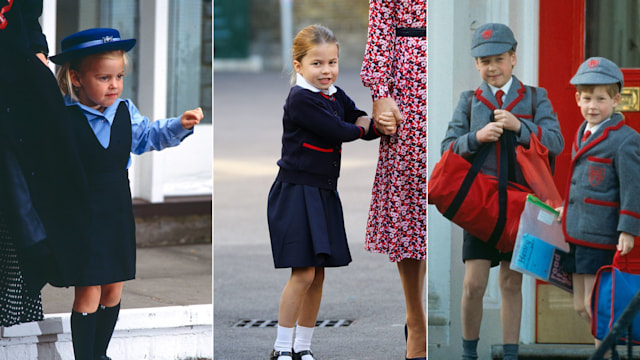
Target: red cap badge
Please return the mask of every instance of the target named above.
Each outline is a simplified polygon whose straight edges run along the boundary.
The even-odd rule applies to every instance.
[[[494,32],[490,29],[486,29],[488,30],[483,31],[481,35],[483,39],[487,40],[491,38],[493,33]]]
[[[588,68],[592,69],[598,66],[599,62],[599,60],[597,59],[591,59],[593,60],[589,60],[587,64]]]

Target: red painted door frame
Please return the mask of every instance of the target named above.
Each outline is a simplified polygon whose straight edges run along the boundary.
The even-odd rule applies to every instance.
[[[557,113],[565,143],[564,151],[556,159],[556,169],[554,177],[557,187],[563,195],[565,188],[571,154],[570,147],[575,137],[575,133],[583,120],[575,101],[575,87],[568,82],[584,59],[585,0],[540,0],[539,61],[539,85],[547,90],[554,109]]]
[[[575,101],[575,87],[568,83],[580,64],[585,60],[585,38],[586,4],[585,0],[540,0],[539,57],[539,86],[543,87],[548,91],[549,97],[557,113],[565,143],[564,151],[556,159],[554,179],[560,191],[564,196],[571,155],[571,146],[575,138],[577,130],[583,120]],[[626,87],[640,87],[640,68],[622,68]],[[624,112],[626,123],[640,132],[640,112]],[[614,37],[610,41],[617,41]]]

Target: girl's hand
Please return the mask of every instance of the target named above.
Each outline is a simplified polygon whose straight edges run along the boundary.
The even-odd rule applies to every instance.
[[[202,120],[203,116],[202,109],[199,107],[195,109],[187,111],[183,113],[180,119],[181,124],[186,130],[190,130]]]
[[[360,116],[362,117],[358,117],[355,122],[355,125],[363,127],[365,130],[364,134],[366,135],[368,132],[370,127],[371,121],[371,119],[367,116]]]
[[[396,132],[397,123],[396,122],[397,120],[393,112],[383,112],[378,115],[377,121],[375,121],[376,127],[381,132],[386,135],[390,135]]]
[[[382,133],[386,135],[396,134],[397,126],[402,120],[402,115],[394,99],[389,97],[385,98],[381,98],[373,102],[373,108],[372,115],[376,128]],[[387,116],[385,116],[386,120],[381,120],[380,116],[384,113],[391,113],[393,118],[393,122],[389,121]]]
[[[495,142],[499,140],[500,136],[504,133],[503,126],[504,126],[502,122],[494,121],[496,122],[490,122],[481,129],[476,132],[476,137],[479,143],[484,143]]]
[[[625,255],[629,253],[631,251],[634,246],[634,239],[633,235],[630,234],[625,232],[621,232],[619,238],[619,240],[617,246],[617,250],[619,250],[621,255]]]
[[[513,115],[513,114],[506,110],[496,109],[494,112],[494,117],[496,122],[503,123],[503,128],[507,130],[511,130],[512,131],[517,132],[521,129],[521,124],[520,120]]]

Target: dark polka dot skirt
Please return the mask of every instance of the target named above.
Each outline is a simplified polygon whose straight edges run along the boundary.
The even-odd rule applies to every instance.
[[[40,293],[36,294],[28,293],[25,289],[17,251],[5,222],[4,216],[0,213],[0,326],[6,327],[21,323],[42,320],[43,318],[43,313]]]

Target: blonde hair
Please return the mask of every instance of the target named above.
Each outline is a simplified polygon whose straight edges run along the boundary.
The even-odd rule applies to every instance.
[[[312,48],[318,45],[327,43],[336,45],[339,51],[339,44],[335,36],[331,30],[324,26],[317,24],[305,27],[294,37],[292,48],[292,57],[294,61],[302,62],[302,60]],[[296,71],[292,69],[291,84],[295,83],[296,79]]]
[[[63,95],[69,95],[73,100],[77,101],[79,100],[77,94],[78,89],[74,87],[71,78],[71,71],[81,72],[86,63],[98,59],[118,59],[123,58],[124,60],[125,74],[128,70],[129,66],[129,58],[124,50],[113,50],[115,51],[104,52],[93,54],[75,59],[69,61],[60,66],[56,74],[58,84]]]

